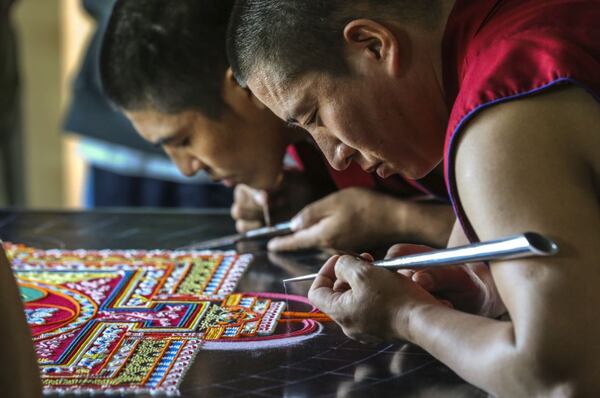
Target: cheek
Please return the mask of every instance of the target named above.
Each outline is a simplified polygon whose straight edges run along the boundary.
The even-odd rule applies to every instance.
[[[349,94],[340,97],[326,109],[326,116],[322,119],[326,119],[326,125],[332,134],[340,141],[358,150],[366,150],[370,151],[379,146],[377,136],[373,134],[377,126],[379,117],[376,112],[380,109],[369,102],[371,98],[366,98],[359,96]]]
[[[226,129],[214,128],[206,129],[197,132],[192,141],[190,150],[193,154],[201,159],[213,164],[218,163],[223,163],[224,160],[229,159],[228,153],[234,153],[238,147],[237,143],[232,141],[233,134]]]

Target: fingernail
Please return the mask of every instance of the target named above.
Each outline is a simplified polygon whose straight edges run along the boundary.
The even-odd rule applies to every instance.
[[[367,262],[371,262],[374,261],[374,257],[369,253],[362,253],[360,256],[361,259],[367,261]]]
[[[296,217],[292,218],[290,226],[293,231],[297,231],[301,229],[302,229],[302,223],[300,218],[299,217]]]
[[[258,191],[253,194],[254,201],[256,202],[256,203],[261,205],[265,203],[266,195],[267,194],[263,191]]]
[[[269,251],[278,251],[279,246],[278,242],[278,238],[273,238],[275,239],[271,239],[267,244],[267,247]]]
[[[434,282],[432,276],[428,273],[415,273],[413,276],[413,280],[426,290],[431,290],[434,286]]]

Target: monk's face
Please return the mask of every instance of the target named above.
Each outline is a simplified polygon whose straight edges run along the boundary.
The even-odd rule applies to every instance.
[[[375,171],[384,178],[396,173],[414,178],[423,177],[442,160],[445,128],[448,116],[441,81],[441,58],[437,34],[396,24],[383,25],[375,21],[360,19],[347,24],[340,39],[343,46],[342,57],[347,68],[336,73],[301,71],[288,79],[284,72],[277,74],[278,66],[271,61],[255,66],[247,81],[249,87],[256,96],[280,118],[309,131],[333,167],[339,170],[347,168],[352,161],[356,162],[366,171]]]
[[[243,183],[258,189],[271,189],[281,177],[283,157],[288,143],[282,131],[282,123],[270,113],[250,108],[243,110],[225,109],[218,120],[211,119],[197,111],[186,111],[174,114],[164,113],[149,107],[143,110],[124,112],[141,136],[151,143],[161,146],[183,174],[187,176],[192,176],[201,171],[207,172],[213,180],[222,182],[227,186],[233,186],[239,183]]]
[[[288,86],[273,81],[266,75],[252,77],[248,82],[249,87],[261,101],[282,119],[306,129],[312,136],[332,166],[338,170],[345,170],[353,160],[368,172],[376,171],[383,179],[397,172],[413,179],[424,176],[440,162],[442,157],[445,118],[430,108],[424,92],[420,90],[418,81],[399,81],[367,72],[362,74],[338,77],[315,73],[307,74]]]

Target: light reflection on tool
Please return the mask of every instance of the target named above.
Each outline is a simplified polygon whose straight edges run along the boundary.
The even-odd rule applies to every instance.
[[[558,253],[558,245],[553,241],[537,233],[529,232],[523,234],[486,242],[476,243],[464,246],[409,255],[391,259],[375,261],[373,265],[394,271],[404,269],[412,269],[447,266],[476,262],[520,258],[538,256],[551,256]],[[294,278],[285,279],[283,283],[311,280],[316,279],[317,273]]]
[[[242,241],[268,238],[285,235],[292,233],[291,222],[284,222],[273,226],[269,226],[248,231],[244,233],[236,234],[205,241],[179,248],[179,250],[205,250],[219,248],[232,245]]]

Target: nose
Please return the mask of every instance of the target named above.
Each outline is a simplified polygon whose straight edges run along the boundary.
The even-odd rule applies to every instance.
[[[180,172],[186,176],[191,177],[195,175],[200,171],[205,168],[205,165],[198,159],[192,156],[182,156],[175,159],[175,163]]]
[[[350,165],[353,156],[356,152],[354,149],[331,137],[325,137],[321,135],[314,134],[313,137],[321,150],[332,167],[336,170],[341,171],[347,169]]]
[[[356,152],[354,149],[342,143],[340,143],[335,146],[332,159],[330,161],[331,166],[335,169],[339,171],[345,170],[351,165],[352,159]]]

